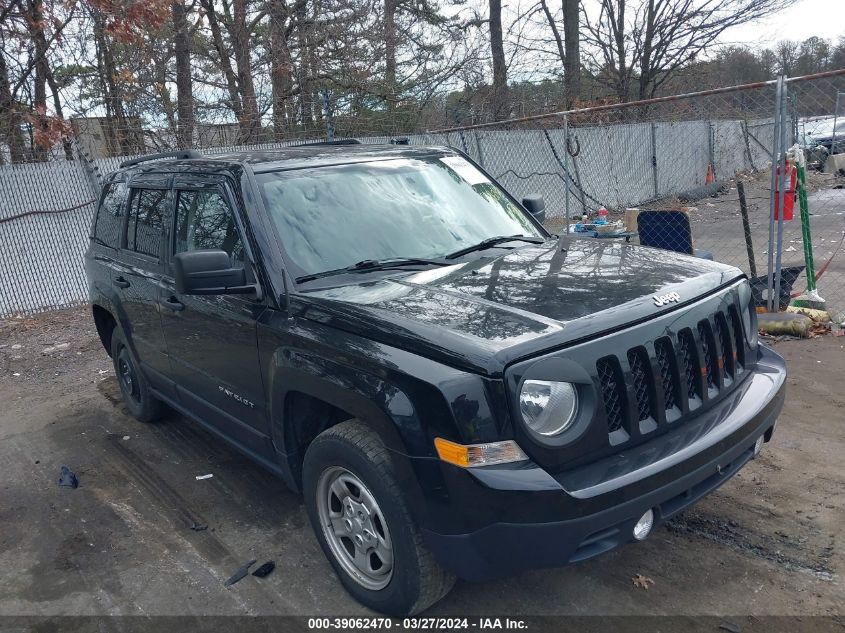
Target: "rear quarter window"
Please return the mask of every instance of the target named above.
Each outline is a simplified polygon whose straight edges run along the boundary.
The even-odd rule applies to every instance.
[[[159,258],[161,249],[165,211],[168,194],[168,190],[160,189],[133,189],[127,226],[127,249],[149,256]]]
[[[121,232],[126,211],[126,202],[128,190],[125,182],[113,182],[106,185],[97,213],[94,230],[95,237],[102,243],[113,248],[119,248]]]

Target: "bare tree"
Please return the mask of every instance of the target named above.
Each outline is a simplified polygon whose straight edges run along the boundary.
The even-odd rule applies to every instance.
[[[174,36],[174,51],[176,75],[177,105],[177,140],[180,147],[193,147],[194,114],[193,101],[193,90],[191,70],[192,39],[191,30],[187,15],[187,10],[183,0],[174,0],[172,7],[172,17]]]
[[[489,20],[490,40],[493,74],[492,99],[493,116],[497,120],[507,117],[509,108],[508,99],[507,68],[504,49],[502,25],[502,7],[501,0],[489,0]]]
[[[733,27],[760,19],[778,11],[789,4],[789,0],[598,0],[600,4],[599,16],[592,18],[584,11],[584,42],[592,52],[588,57],[590,69],[597,78],[613,89],[620,101],[627,101],[633,96],[642,99],[654,96],[663,84],[681,69],[694,61],[727,30]]]
[[[581,70],[580,41],[580,0],[562,0],[565,41],[564,77],[567,107],[571,107],[580,96]]]

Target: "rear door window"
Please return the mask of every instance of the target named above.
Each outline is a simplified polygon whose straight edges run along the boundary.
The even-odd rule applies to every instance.
[[[165,214],[168,191],[163,189],[133,189],[127,226],[127,249],[134,251],[141,254],[158,258],[160,257]]]
[[[126,202],[128,190],[125,182],[119,181],[110,183],[105,186],[101,204],[98,209],[94,233],[99,242],[113,248],[119,248],[121,232],[126,211]]]
[[[175,253],[195,250],[214,249],[222,249],[230,255],[233,265],[244,265],[243,246],[232,211],[225,198],[217,189],[207,190],[184,190],[178,192],[176,214]]]

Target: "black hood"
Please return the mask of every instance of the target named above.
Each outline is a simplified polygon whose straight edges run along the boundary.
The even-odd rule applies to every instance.
[[[299,295],[301,315],[387,344],[483,373],[497,374],[515,360],[648,319],[690,303],[742,276],[741,271],[733,267],[662,250],[597,239],[567,238],[529,246],[451,266],[314,291]],[[679,294],[679,300],[658,308],[653,297],[673,292]]]

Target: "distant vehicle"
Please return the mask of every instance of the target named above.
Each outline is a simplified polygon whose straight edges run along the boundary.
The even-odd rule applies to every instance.
[[[819,146],[825,148],[829,154],[835,154],[845,152],[845,114],[841,117],[835,118],[828,118],[811,122],[805,123],[804,129],[804,133],[808,140],[815,146]]]
[[[128,410],[141,421],[153,421],[166,403],[230,443],[301,491],[317,539],[346,589],[366,606],[393,615],[416,614],[446,595],[457,576],[477,581],[524,569],[576,563],[649,536],[653,529],[725,483],[770,441],[784,401],[786,370],[782,357],[759,341],[751,287],[741,271],[731,266],[654,248],[550,234],[543,228],[544,204],[539,195],[518,202],[464,153],[445,147],[322,145],[216,156],[185,153],[130,161],[106,180],[85,260],[95,326],[112,361]]]

